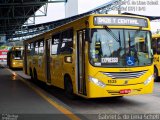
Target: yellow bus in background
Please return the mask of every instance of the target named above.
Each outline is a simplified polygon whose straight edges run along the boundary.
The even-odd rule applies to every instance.
[[[29,75],[30,75],[32,79],[42,81],[49,85],[52,85],[64,89],[67,97],[72,98],[76,95],[86,98],[116,97],[117,96],[127,96],[152,93],[153,89],[154,72],[153,67],[153,56],[151,46],[151,40],[150,23],[148,19],[143,17],[135,16],[122,15],[92,14],[73,21],[64,25],[58,27],[52,30],[32,38],[24,41],[24,72]],[[145,49],[141,49],[142,45],[141,44],[142,40],[144,45]]]
[[[158,81],[160,81],[158,78],[159,78],[160,74],[160,34],[155,34],[153,35],[152,36],[152,46],[154,57],[154,73],[156,83]]]
[[[23,46],[15,46],[13,47],[8,51],[7,56],[7,63],[8,67],[12,69],[17,68],[21,68],[22,70],[23,66],[23,57],[22,59]]]

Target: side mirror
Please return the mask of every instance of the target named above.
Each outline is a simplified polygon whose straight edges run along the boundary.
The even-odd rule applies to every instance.
[[[90,29],[88,28],[86,28],[85,31],[85,40],[91,43],[90,33]]]

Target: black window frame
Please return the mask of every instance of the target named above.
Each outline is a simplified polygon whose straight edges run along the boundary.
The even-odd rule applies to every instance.
[[[35,52],[34,52],[34,55],[39,55],[39,42],[37,41],[34,42],[34,48],[35,48]],[[38,50],[36,51],[36,48],[38,48]],[[37,53],[36,52],[37,52]]]
[[[59,32],[52,35],[51,49],[51,55],[58,55],[60,53],[58,51],[60,43],[61,43],[61,32]],[[54,49],[52,47],[53,45],[57,45],[57,48],[56,53],[53,53],[52,49]],[[58,39],[58,42],[56,44],[54,40],[57,39]],[[55,38],[56,39],[54,39],[54,38]]]
[[[71,28],[64,30],[61,34],[61,43],[60,50],[60,54],[72,54],[73,52],[73,44],[74,32],[73,28]],[[66,39],[70,40],[71,38],[71,41],[65,41],[63,40],[68,40]],[[64,42],[65,44],[65,45],[63,48],[62,46]],[[66,46],[67,43],[69,46]],[[71,51],[68,51],[69,50]]]
[[[30,55],[35,55],[35,49],[34,42],[32,42],[30,43],[31,47],[30,46],[31,50]]]
[[[38,55],[43,56],[44,52],[44,39],[40,39],[38,42]],[[43,53],[40,52],[40,48],[43,48]],[[43,43],[42,45],[41,47],[41,43]]]

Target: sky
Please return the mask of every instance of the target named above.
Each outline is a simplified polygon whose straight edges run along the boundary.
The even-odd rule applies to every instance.
[[[65,18],[65,3],[51,3],[47,5],[49,6],[48,7],[47,16],[43,17],[40,17],[36,18],[36,24],[42,23],[50,21],[52,21]],[[81,13],[83,13],[92,9],[99,6],[100,5],[104,4],[108,1],[111,1],[109,0],[78,0],[78,11],[79,15]]]
[[[160,13],[158,12],[160,8],[160,0],[131,0],[128,2],[126,2],[130,0],[121,0],[123,1],[122,9],[123,8],[122,12],[127,12],[144,15],[153,16],[160,16]],[[40,17],[36,18],[36,24],[43,23],[65,18],[65,3],[52,3],[48,4],[47,16],[43,17]],[[78,14],[86,12],[92,9],[108,2],[112,0],[78,0]],[[160,21],[154,21],[156,22],[151,22],[151,27],[153,32],[157,31],[157,29],[160,29]],[[112,14],[116,13],[118,13],[114,11],[116,10],[114,10],[108,13]]]

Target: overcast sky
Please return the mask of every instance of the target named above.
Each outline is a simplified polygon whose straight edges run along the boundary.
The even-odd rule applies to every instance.
[[[121,7],[125,8],[127,6],[133,7],[134,8],[135,6],[141,9],[140,11],[138,10],[133,9],[126,12],[128,12],[138,14],[152,16],[160,16],[159,9],[160,11],[160,1],[158,0],[134,0],[130,0],[130,5],[127,3],[123,3],[126,4]],[[43,17],[40,17],[36,18],[36,24],[43,23],[56,20],[65,18],[65,3],[51,3],[48,5],[48,9],[47,16]],[[112,0],[78,0],[78,14],[86,12],[92,9],[108,2]],[[160,22],[153,22],[151,23],[152,31],[157,31],[155,30],[160,29]],[[150,2],[146,2],[149,1],[154,1],[154,4]],[[132,2],[133,1],[137,5],[133,5]],[[135,2],[140,1],[142,2],[140,3],[136,3]],[[109,13],[115,13],[113,11]],[[124,0],[127,1],[129,0]],[[143,5],[140,5],[141,4]],[[127,9],[128,11],[128,8]]]
[[[65,3],[52,3],[48,4],[48,9],[47,16],[43,17],[40,17],[36,18],[36,24],[42,23],[50,21],[52,21],[60,19],[65,18]],[[78,11],[79,15],[81,13],[83,13],[92,9],[106,3],[107,1],[111,1],[109,0],[79,0],[78,3]]]

